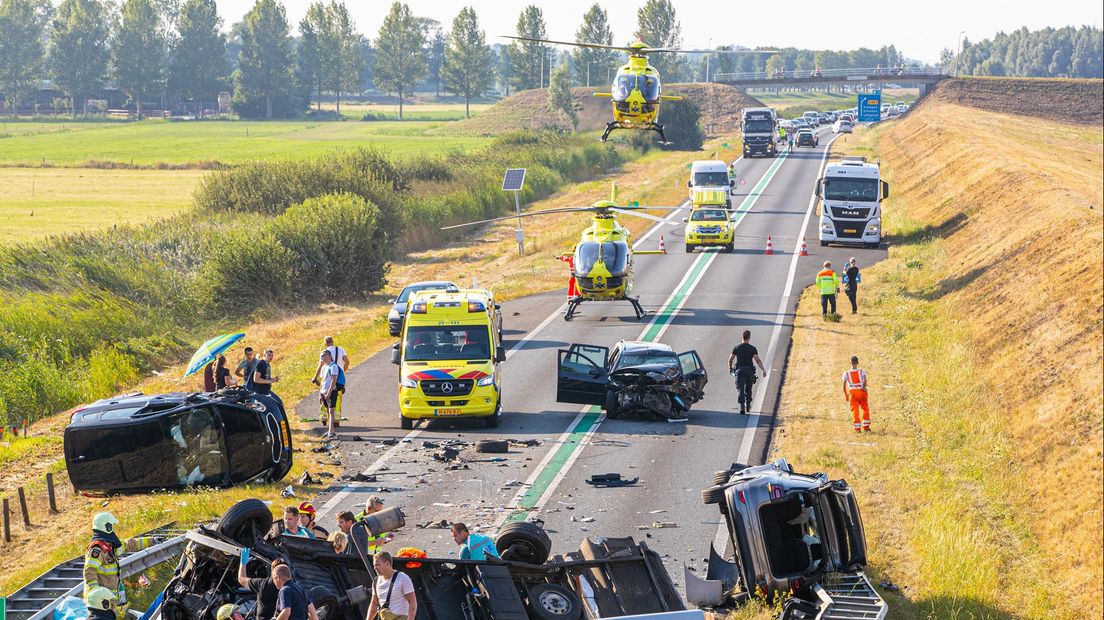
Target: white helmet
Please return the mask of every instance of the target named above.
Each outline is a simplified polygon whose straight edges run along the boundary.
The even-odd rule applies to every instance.
[[[114,515],[109,512],[100,512],[95,515],[93,519],[92,526],[93,530],[97,530],[107,533],[113,533],[115,526],[120,522]]]
[[[85,604],[89,609],[102,610],[110,610],[116,599],[116,594],[104,586],[96,586],[88,591],[85,597]]]

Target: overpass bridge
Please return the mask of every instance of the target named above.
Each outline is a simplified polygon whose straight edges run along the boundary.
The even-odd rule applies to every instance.
[[[876,86],[901,83],[916,84],[920,86],[922,95],[929,86],[953,76],[947,67],[912,67],[890,68],[874,67],[876,68],[858,68],[800,71],[753,72],[737,73],[715,73],[714,82],[729,84],[734,86],[758,88],[833,85],[831,84],[850,85],[866,90]]]

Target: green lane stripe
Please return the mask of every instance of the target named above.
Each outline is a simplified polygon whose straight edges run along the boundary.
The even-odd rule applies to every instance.
[[[601,412],[600,408],[592,405],[579,422],[571,432],[567,440],[558,447],[554,455],[531,486],[520,498],[516,508],[517,512],[508,518],[507,522],[521,521],[525,519],[530,511],[535,508],[538,501],[544,494],[558,473],[564,466],[574,451],[579,448],[584,437],[596,424]]]

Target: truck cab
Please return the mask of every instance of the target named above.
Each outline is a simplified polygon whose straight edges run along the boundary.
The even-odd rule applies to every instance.
[[[398,396],[402,429],[411,429],[418,419],[464,418],[481,418],[487,427],[497,427],[501,414],[501,364],[506,356],[501,341],[500,309],[490,291],[479,289],[423,291],[411,296],[400,342],[393,346],[391,362],[400,366]]]
[[[688,196],[692,201],[696,193],[709,191],[722,192],[725,197],[724,206],[731,209],[736,181],[729,178],[728,166],[721,160],[700,160],[692,162],[690,178],[687,183],[689,189]]]
[[[767,106],[758,108],[747,108],[742,111],[741,127],[743,135],[743,153],[746,158],[757,154],[774,158],[777,154],[775,138],[776,120],[775,111]]]
[[[879,247],[882,239],[880,202],[889,196],[889,185],[881,179],[878,163],[867,163],[864,157],[845,157],[841,163],[827,166],[824,177],[818,180],[816,192],[821,199],[821,217],[819,231],[820,244],[825,247],[831,243],[850,244],[861,244],[871,248]]]

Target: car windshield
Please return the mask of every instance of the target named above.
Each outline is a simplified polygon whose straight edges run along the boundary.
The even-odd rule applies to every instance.
[[[622,354],[618,360],[615,368],[622,368],[653,364],[660,364],[673,367],[680,366],[677,357],[674,353],[667,351],[635,351]]]
[[[410,285],[404,288],[396,300],[399,303],[406,303],[411,295],[416,292],[427,290],[445,290],[453,287],[452,285],[443,283],[424,284]]]
[[[824,181],[824,200],[876,202],[878,198],[878,183],[877,179],[831,178]]]
[[[175,475],[178,482],[189,486],[210,485],[221,482],[228,467],[221,429],[211,409],[203,407],[176,414],[164,420],[163,425],[175,458],[171,459],[175,467]]]
[[[448,325],[446,326],[420,326],[408,328],[404,347],[406,361],[486,360],[491,357],[489,329],[487,325],[478,325],[464,326]]]
[[[584,276],[590,273],[600,258],[605,267],[612,276],[623,276],[627,271],[628,247],[625,242],[619,241],[615,242],[584,242],[577,245],[574,262],[575,273]]]
[[[693,174],[693,186],[726,186],[729,182],[727,170],[717,172],[697,172]]]
[[[756,133],[769,132],[773,130],[773,123],[767,119],[762,121],[749,121],[744,124],[743,132],[747,133]]]
[[[709,210],[702,209],[692,211],[690,219],[692,221],[709,222],[720,222],[727,221],[727,213],[722,210],[709,209]]]

